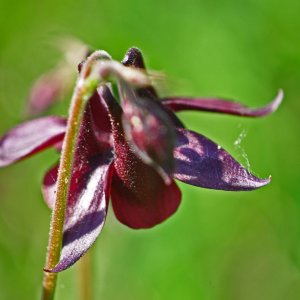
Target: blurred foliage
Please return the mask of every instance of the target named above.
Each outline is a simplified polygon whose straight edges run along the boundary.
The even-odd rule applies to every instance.
[[[300,2],[296,0],[231,0],[227,1],[191,0],[160,1],[116,0],[105,1],[89,0],[14,1],[0,0],[0,133],[4,132],[25,118],[23,113],[30,86],[38,76],[56,64],[60,53],[54,48],[57,37],[68,35],[77,37],[93,47],[107,50],[115,59],[121,59],[128,47],[135,45],[143,50],[149,68],[163,71],[168,76],[162,94],[217,96],[238,99],[251,106],[261,106],[274,97],[279,87],[287,93],[283,104],[275,114],[267,118],[254,120],[212,114],[187,112],[180,115],[189,127],[206,135],[222,145],[244,164],[249,160],[251,170],[263,177],[272,174],[274,180],[269,186],[253,192],[235,193],[204,190],[182,184],[183,200],[179,211],[168,221],[150,230],[131,230],[118,223],[111,210],[102,234],[93,248],[93,279],[94,299],[160,300],[165,299],[238,300],[300,300],[300,217],[299,167],[300,55]],[[41,280],[46,248],[50,213],[42,199],[39,186],[45,170],[57,161],[56,151],[50,150],[0,171],[0,299],[39,299]],[[60,275],[57,291],[57,300],[77,299],[78,277],[75,266]],[[50,112],[66,116],[68,104],[65,100]],[[247,133],[238,148],[233,144],[242,132]]]

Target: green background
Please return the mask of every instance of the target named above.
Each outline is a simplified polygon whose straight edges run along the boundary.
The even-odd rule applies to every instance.
[[[111,210],[105,228],[92,249],[94,299],[114,300],[118,299],[141,300],[181,299],[220,300],[300,300],[300,239],[299,146],[300,124],[299,120],[300,102],[300,2],[296,0],[238,0],[222,1],[210,0],[140,1],[136,0],[82,1],[14,1],[0,0],[0,134],[22,121],[23,111],[30,86],[39,75],[55,65],[60,55],[51,44],[60,35],[73,35],[94,47],[107,50],[115,59],[120,60],[129,46],[137,46],[143,50],[149,69],[164,71],[167,77],[163,93],[171,95],[218,96],[239,100],[250,106],[261,106],[273,98],[279,88],[283,88],[286,94],[283,104],[274,115],[261,119],[250,119],[205,113],[189,112],[179,114],[188,127],[209,137],[220,144],[245,165],[249,159],[251,171],[262,177],[272,174],[273,179],[270,185],[257,191],[238,193],[207,190],[181,184],[183,199],[180,209],[171,219],[150,230],[133,231],[117,222]],[[0,171],[0,299],[39,299],[40,287],[49,227],[50,212],[42,200],[40,185],[44,171],[57,160],[55,150],[50,150]],[[78,299],[78,276],[76,266],[60,274],[57,292],[57,300]],[[55,113],[66,115],[68,100],[51,110]],[[240,135],[246,135],[238,148],[234,144]]]

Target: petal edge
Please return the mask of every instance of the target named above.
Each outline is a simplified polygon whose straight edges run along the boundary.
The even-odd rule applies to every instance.
[[[36,119],[22,123],[9,131],[9,132],[0,139],[0,167],[4,167],[23,159],[47,148],[54,145],[63,139],[66,127],[66,119],[64,118],[53,116]]]
[[[244,105],[237,102],[222,99],[218,98],[194,98],[175,97],[167,98],[163,99],[163,104],[173,111],[177,112],[187,110],[195,110],[200,111],[215,112],[225,114],[241,116],[250,117],[261,117],[266,116],[274,112],[278,108],[282,101],[284,95],[283,90],[279,90],[279,91],[275,99],[265,106],[258,108],[250,108]]]
[[[240,164],[227,152],[215,143],[203,136],[195,132],[182,129],[177,129],[177,144],[174,151],[174,156],[177,164],[174,176],[177,179],[185,183],[205,188],[211,189],[233,191],[247,191],[256,189],[265,186],[270,182],[271,178],[261,179],[253,175]]]

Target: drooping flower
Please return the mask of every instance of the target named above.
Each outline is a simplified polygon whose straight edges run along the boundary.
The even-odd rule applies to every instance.
[[[26,115],[31,116],[35,116],[41,114],[58,101],[63,99],[67,94],[71,87],[76,77],[76,70],[75,66],[88,55],[89,51],[88,47],[80,41],[73,38],[68,37],[66,38],[62,38],[58,41],[61,49],[64,55],[63,57],[55,67],[38,78],[34,83],[30,91],[26,109]]]
[[[116,101],[109,84],[101,84],[86,105],[77,143],[70,184],[64,230],[63,245],[59,264],[49,272],[59,272],[71,266],[89,249],[99,235],[104,224],[110,199],[117,219],[122,223],[132,228],[150,228],[162,222],[173,214],[181,203],[181,193],[174,179],[196,186],[212,189],[234,191],[244,191],[257,189],[269,183],[270,179],[261,179],[253,175],[241,165],[227,152],[217,144],[198,133],[187,130],[173,111],[189,110],[209,111],[251,117],[266,116],[278,108],[283,96],[281,91],[273,101],[263,108],[251,109],[232,101],[217,99],[168,98],[161,100],[152,86],[141,88],[133,87],[124,80],[119,78],[118,83],[121,104]],[[28,121],[14,128],[0,139],[0,168],[9,165],[47,148],[56,145],[63,140],[67,121],[63,118],[51,116]],[[43,192],[45,200],[50,208],[54,206],[58,164],[46,173],[43,182]],[[130,48],[122,63],[129,68],[137,68],[146,72],[142,56],[138,49]]]

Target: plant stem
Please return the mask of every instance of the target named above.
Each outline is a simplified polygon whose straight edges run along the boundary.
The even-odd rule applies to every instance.
[[[51,222],[46,263],[45,269],[50,270],[55,267],[59,260],[63,234],[63,229],[69,184],[71,176],[72,166],[76,144],[78,134],[85,103],[84,98],[84,89],[77,87],[72,100],[66,132],[63,144],[57,182],[57,188],[55,205],[53,210]],[[54,295],[57,278],[57,274],[54,273],[44,272],[43,287],[43,300],[49,300],[54,298]]]
[[[92,273],[91,266],[91,253],[89,250],[81,259],[79,262],[79,270],[80,292],[80,300],[92,300],[92,289],[91,284],[92,280],[92,276],[91,271]]]
[[[88,80],[88,76],[90,72],[92,64],[97,57],[93,54],[86,60],[76,86],[71,102],[67,127],[62,149],[60,164],[58,172],[56,198],[51,220],[46,263],[43,281],[43,285],[42,300],[50,300],[54,299],[54,296],[57,279],[57,273],[50,273],[49,270],[53,269],[59,261],[60,253],[62,245],[63,231],[69,186],[72,173],[72,168],[77,140],[78,135],[85,105],[91,94],[95,91],[97,82],[93,80]]]
[[[51,270],[56,266],[59,261],[61,248],[62,248],[63,230],[65,219],[65,214],[67,203],[69,187],[71,179],[74,157],[81,121],[86,103],[90,97],[95,91],[98,85],[112,75],[120,79],[122,79],[134,85],[140,86],[149,85],[149,80],[147,76],[141,72],[133,69],[129,69],[119,63],[112,61],[109,55],[104,51],[96,51],[89,56],[83,65],[75,89],[71,102],[67,127],[63,144],[57,181],[57,185],[56,198],[51,220],[46,262],[46,266],[44,269],[42,300],[53,300],[57,281],[57,273],[51,273]],[[89,296],[90,291],[90,287],[85,286],[84,289]],[[100,60],[97,66],[93,64]],[[83,284],[88,284],[89,280]]]

